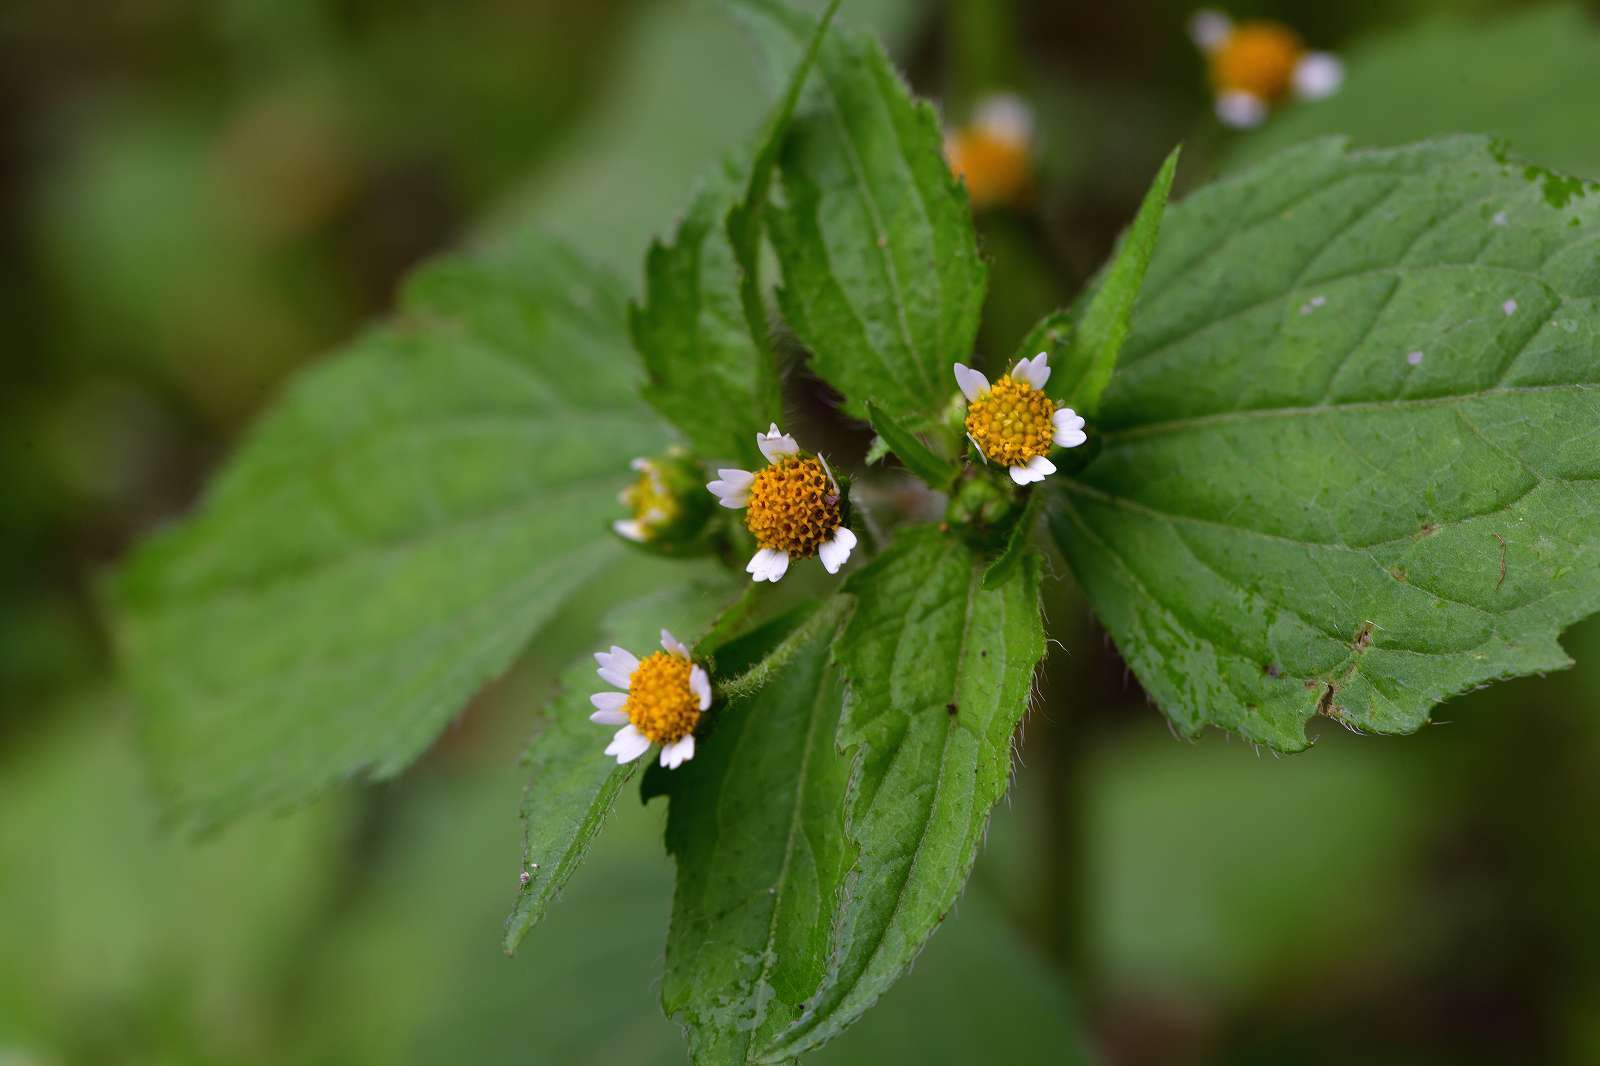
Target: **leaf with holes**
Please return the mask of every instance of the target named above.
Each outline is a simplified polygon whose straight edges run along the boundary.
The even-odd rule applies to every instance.
[[[1141,683],[1186,734],[1214,724],[1282,750],[1304,748],[1306,720],[1318,712],[1356,729],[1400,733],[1420,728],[1434,703],[1487,681],[1568,665],[1557,639],[1562,628],[1600,607],[1600,191],[1504,157],[1479,138],[1454,138],[1401,149],[1349,152],[1341,141],[1319,141],[1196,194],[1169,213],[1129,340],[1102,406],[1103,451],[1080,472],[1054,486],[1052,529],[1067,559]]]
[[[869,399],[913,431],[930,424],[955,392],[952,364],[970,358],[986,283],[965,193],[943,161],[940,122],[928,103],[915,101],[879,45],[869,37],[834,28],[823,43],[805,105],[796,116],[778,162],[784,201],[769,210],[769,228],[782,270],[781,311],[800,340],[811,350],[814,370],[845,395],[849,411],[862,417]],[[744,7],[767,18],[797,41],[809,30],[808,22],[778,3],[745,0]]]
[[[836,736],[855,766],[843,815],[854,858],[831,921],[832,942],[822,983],[796,1020],[764,1045],[758,1057],[763,1062],[784,1061],[826,1042],[860,1016],[903,974],[955,903],[971,869],[992,808],[1008,784],[1014,733],[1028,705],[1032,677],[1044,649],[1038,590],[1038,558],[1029,555],[997,589],[983,589],[986,560],[954,535],[931,527],[901,529],[894,544],[844,586],[856,605],[834,648],[849,693]]]
[[[530,238],[481,259],[451,258],[421,271],[408,285],[403,319],[298,378],[227,465],[193,518],[147,542],[120,574],[112,591],[122,654],[146,709],[144,723],[155,776],[174,816],[195,826],[222,821],[254,808],[283,806],[350,776],[390,777],[414,760],[481,686],[507,668],[532,634],[575,589],[622,551],[605,529],[630,458],[659,448],[662,436],[632,397],[635,383],[619,288],[558,245]]]

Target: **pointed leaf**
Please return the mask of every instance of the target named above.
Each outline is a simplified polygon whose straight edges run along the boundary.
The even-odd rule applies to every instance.
[[[839,612],[833,611],[834,626],[803,626],[796,631],[807,638],[777,671],[772,683],[724,710],[692,762],[662,777],[671,798],[666,840],[678,870],[662,995],[664,1009],[685,1024],[695,1062],[749,1062],[763,1042],[797,1017],[804,1002],[821,981],[826,964],[831,920],[849,856],[842,815],[850,764],[833,746],[843,693],[828,656]],[[739,674],[752,670],[784,634],[782,626],[758,631],[719,652],[717,668]]]
[[[1167,157],[1147,193],[1135,219],[1122,238],[1108,266],[1081,300],[1069,338],[1066,360],[1054,368],[1049,391],[1080,415],[1093,416],[1098,410],[1101,396],[1109,380],[1128,334],[1135,303],[1156,245],[1180,150],[1175,148]],[[1051,317],[1035,329],[1060,328]]]
[[[1558,633],[1600,606],[1600,191],[1499,156],[1480,138],[1455,138],[1394,150],[1348,152],[1340,141],[1319,141],[1196,194],[1171,212],[1131,337],[1100,414],[1103,450],[1081,472],[1058,480],[1052,527],[1064,554],[1139,680],[1185,734],[1216,724],[1285,751],[1306,747],[1305,721],[1319,712],[1356,729],[1402,733],[1420,728],[1434,703],[1490,680],[1566,666]]]
[[[909,471],[932,487],[941,491],[947,491],[960,473],[960,468],[953,462],[937,455],[926,445],[875,404],[868,402],[867,409],[870,422],[883,441]]]
[[[155,778],[175,818],[197,826],[222,821],[257,806],[283,806],[349,777],[389,778],[410,763],[484,683],[502,672],[565,597],[621,551],[605,529],[630,457],[659,448],[661,439],[634,401],[619,289],[558,245],[528,238],[488,258],[446,260],[421,272],[407,288],[407,317],[298,377],[221,472],[195,515],[136,551],[111,588],[121,655],[146,708],[145,729]]]
[[[927,102],[915,101],[875,40],[834,28],[823,43],[804,110],[796,116],[779,162],[785,203],[769,211],[769,224],[783,273],[779,304],[789,325],[811,352],[813,368],[847,397],[847,409],[861,416],[869,399],[909,428],[929,425],[953,394],[952,363],[970,358],[986,283],[965,194],[944,163],[939,120]],[[795,36],[805,24],[774,4],[761,4]]]
[[[1036,560],[1027,558],[1011,580],[991,592],[981,588],[984,560],[954,535],[924,527],[901,531],[894,545],[846,584],[857,604],[834,649],[849,691],[837,739],[856,763],[846,813],[846,827],[857,853],[833,920],[833,943],[824,981],[796,1022],[761,1050],[761,1062],[782,1061],[820,1045],[859,1017],[908,967],[955,903],[969,874],[992,807],[1004,792],[1009,777],[1014,733],[1027,707],[1033,675],[1044,649]]]
[[[545,711],[523,761],[532,769],[520,812],[524,825],[523,874],[527,877],[513,913],[507,919],[503,947],[511,954],[557,898],[611,812],[617,794],[629,778],[656,755],[655,749],[631,763],[619,765],[603,752],[616,728],[590,722],[592,693],[615,690],[597,677],[595,660],[587,655],[562,674],[560,694]],[[617,644],[642,657],[657,649],[662,628],[691,643],[712,621],[731,593],[726,582],[710,580],[646,596],[613,611],[603,627],[606,637],[596,642],[596,649]]]

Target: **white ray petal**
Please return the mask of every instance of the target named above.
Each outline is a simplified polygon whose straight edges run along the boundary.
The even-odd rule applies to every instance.
[[[1265,120],[1267,113],[1266,104],[1258,97],[1249,93],[1238,91],[1228,91],[1219,95],[1215,104],[1215,111],[1218,119],[1226,125],[1239,129],[1251,128],[1259,125]]]
[[[798,453],[799,447],[795,438],[783,433],[774,422],[765,434],[757,433],[757,446],[769,463],[778,462],[782,457]]]
[[[991,387],[985,375],[960,363],[954,363],[954,370],[957,383],[963,394],[969,402],[975,401]]]
[[[627,724],[629,720],[627,714],[621,710],[609,709],[600,709],[591,713],[589,717],[591,722],[602,725],[611,726]]]
[[[746,567],[746,572],[750,574],[753,580],[758,582],[766,580],[771,558],[775,553],[773,549],[767,548],[760,548],[751,558]]]
[[[724,468],[717,471],[719,478],[706,484],[707,489],[717,496],[721,505],[731,509],[741,508],[747,506],[749,489],[755,477],[754,473],[734,468]]]
[[[590,701],[595,708],[602,710],[620,710],[625,705],[628,695],[624,692],[608,692],[591,694]]]
[[[1057,410],[1052,417],[1053,425],[1059,429],[1075,429],[1082,428],[1086,421],[1071,408],[1064,407]]]
[[[676,769],[685,762],[693,758],[695,750],[695,737],[691,734],[671,744],[663,746],[660,761],[662,766],[669,769]]]
[[[689,683],[690,690],[697,698],[698,709],[703,712],[709,708],[712,696],[710,682],[705,670],[698,664],[694,664],[691,669]]]
[[[789,567],[790,559],[789,552],[773,550],[767,570],[767,580],[772,583],[778,582],[784,575]]]
[[[1021,97],[1011,93],[998,93],[985,97],[974,110],[972,122],[997,140],[1025,146],[1031,141],[1034,127],[1034,118],[1031,108]]]
[[[1040,352],[1028,362],[1027,379],[1035,388],[1043,390],[1052,373],[1048,360],[1048,353]]]
[[[1013,482],[1020,486],[1025,486],[1041,479],[1034,476],[1033,472],[1025,466],[1012,466],[1008,468],[1008,472]]]
[[[1344,66],[1336,56],[1325,52],[1309,52],[1302,56],[1293,73],[1293,83],[1295,94],[1302,99],[1313,100],[1325,98],[1338,90],[1344,79]]]
[[[640,756],[651,746],[651,742],[630,723],[618,731],[603,753],[615,757],[619,765],[632,761]]]
[[[618,535],[632,542],[642,542],[646,540],[643,523],[631,519],[629,520],[617,520],[612,523],[612,529]]]
[[[1201,9],[1189,19],[1188,30],[1192,41],[1204,52],[1213,52],[1224,43],[1233,31],[1233,24],[1227,15],[1215,9]]]
[[[1067,448],[1073,448],[1081,445],[1087,441],[1087,434],[1080,428],[1058,428],[1053,433],[1052,441],[1056,446]]]
[[[1034,481],[1041,481],[1047,476],[1056,472],[1057,468],[1050,460],[1042,455],[1030,459],[1026,467],[1035,474]]]
[[[638,659],[628,651],[617,646],[612,646],[608,652],[596,652],[594,656],[599,668],[597,672],[599,677],[608,683],[624,690],[628,688],[629,679],[638,666]]]
[[[675,638],[667,629],[663,628],[660,632],[662,648],[670,654],[686,659],[691,657],[688,648]]]

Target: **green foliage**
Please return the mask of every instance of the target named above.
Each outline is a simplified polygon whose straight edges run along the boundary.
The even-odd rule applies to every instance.
[[[662,439],[629,395],[635,376],[624,346],[622,300],[615,284],[557,245],[526,237],[487,257],[447,260],[418,274],[407,288],[404,317],[297,379],[216,480],[196,516],[145,544],[111,589],[122,655],[146,707],[145,730],[155,775],[175,818],[195,826],[221,822],[256,806],[283,806],[349,776],[389,777],[410,763],[485,682],[504,672],[535,630],[588,578],[621,551],[604,530],[631,457],[657,449]]]
[[[645,302],[630,309],[629,318],[633,340],[650,378],[643,391],[644,398],[679,429],[691,446],[706,457],[756,462],[753,425],[763,426],[779,417],[779,401],[772,362],[759,356],[747,327],[733,251],[725,241],[722,225],[733,200],[732,177],[718,172],[707,180],[679,225],[672,244],[653,243],[645,262]]]
[[[1052,362],[1053,373],[1048,390],[1080,415],[1091,417],[1099,410],[1100,398],[1111,376],[1131,324],[1133,309],[1155,248],[1178,160],[1180,149],[1174,149],[1167,157],[1145,197],[1137,215],[1098,282],[1086,292],[1061,363]],[[1041,343],[1047,343],[1061,329],[1057,316],[1049,316],[1033,331],[1045,333]],[[1018,356],[1025,357],[1050,348],[1042,347]]]
[[[512,953],[556,899],[610,815],[616,797],[639,764],[618,765],[602,753],[614,729],[589,722],[589,695],[609,687],[597,678],[593,659],[583,658],[561,677],[562,696],[547,709],[523,761],[532,769],[521,812],[524,825],[523,873],[528,877],[505,930],[504,949]],[[657,646],[663,627],[687,643],[707,627],[726,597],[726,583],[707,582],[649,595],[618,609],[607,619],[604,645],[617,644],[643,657]]]
[[[936,454],[925,444],[875,404],[869,402],[866,407],[869,420],[886,447],[894,453],[909,471],[934,488],[947,491],[960,473],[960,468],[952,461]]]
[[[842,703],[842,687],[828,657],[832,630],[808,629],[809,639],[755,696],[724,711],[694,761],[681,772],[667,775],[671,806],[666,838],[678,870],[661,1001],[668,1014],[681,1017],[696,1062],[747,1062],[798,1016],[807,998],[822,981],[828,960],[830,924],[850,859],[841,819],[851,766],[833,745]],[[761,629],[719,653],[719,666],[739,675],[754,667],[788,627]]]
[[[1545,177],[1467,137],[1396,150],[1352,152],[1329,140],[1288,153],[1237,179],[1206,189],[1172,212],[1130,342],[1102,410],[1103,452],[1060,491],[1051,524],[1061,549],[1141,682],[1185,734],[1214,723],[1285,751],[1306,746],[1305,720],[1319,712],[1356,729],[1402,733],[1422,726],[1433,703],[1489,680],[1566,666],[1559,630],[1600,607],[1600,464],[1594,353],[1600,334],[1600,199],[1590,187],[1559,209],[1547,201]]]
[[[995,591],[981,589],[984,561],[956,536],[927,527],[902,531],[892,546],[845,584],[856,608],[838,638],[835,652],[848,692],[838,730],[838,743],[855,762],[844,829],[857,853],[832,923],[833,943],[825,978],[798,1020],[767,1048],[762,1061],[779,1061],[824,1043],[861,1015],[903,973],[954,905],[971,868],[992,807],[1002,794],[1010,773],[1013,735],[1027,707],[1033,674],[1045,648],[1038,600],[1038,561],[1030,558],[1014,578]]]
[[[813,81],[812,105],[797,116],[778,162],[785,202],[772,208],[768,223],[784,276],[779,302],[787,323],[811,352],[813,369],[848,397],[847,409],[861,416],[868,400],[911,428],[929,425],[955,391],[951,364],[970,357],[985,289],[986,268],[979,258],[964,190],[942,161],[940,123],[929,104],[914,101],[879,45],[869,37],[834,29],[822,44]],[[774,4],[760,5],[798,39],[805,23]]]

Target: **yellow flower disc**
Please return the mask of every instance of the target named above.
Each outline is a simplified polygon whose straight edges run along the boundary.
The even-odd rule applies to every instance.
[[[635,482],[622,491],[622,499],[646,533],[654,532],[656,528],[669,524],[679,516],[681,506],[653,465],[647,465]]]
[[[698,701],[689,684],[692,665],[689,660],[659,650],[642,660],[629,678],[629,690],[624,709],[632,725],[653,743],[670,744],[693,732],[700,716]]]
[[[1008,466],[1023,466],[1034,457],[1047,454],[1053,445],[1055,404],[1050,398],[1030,384],[1008,376],[1002,378],[970,405],[965,421],[966,432],[977,444],[989,461]]]
[[[1302,41],[1292,30],[1276,22],[1258,21],[1239,24],[1210,58],[1210,74],[1213,85],[1218,91],[1246,92],[1268,103],[1280,101],[1288,95],[1296,67],[1304,50]]]
[[[833,535],[842,522],[835,488],[818,459],[790,456],[757,472],[749,491],[749,504],[745,516],[746,525],[761,547],[787,552],[791,558],[803,559],[814,556],[823,542]]]
[[[1031,190],[1032,176],[1027,144],[1014,139],[998,137],[982,128],[972,127],[949,134],[945,143],[946,158],[953,173],[965,181],[972,207],[982,208],[1003,204],[1019,204],[1027,199]]]

